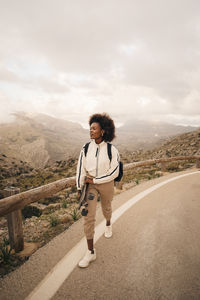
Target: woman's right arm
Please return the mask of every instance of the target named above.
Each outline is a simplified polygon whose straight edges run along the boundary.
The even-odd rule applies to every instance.
[[[85,166],[86,160],[84,150],[84,148],[82,148],[82,149],[79,156],[77,167],[76,178],[76,183],[77,189],[79,192],[82,188],[83,187],[86,174],[86,170]]]

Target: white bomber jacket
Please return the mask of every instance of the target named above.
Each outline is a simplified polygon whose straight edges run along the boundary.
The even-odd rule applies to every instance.
[[[92,140],[89,145],[87,153],[85,158],[84,145],[80,153],[77,167],[76,180],[78,190],[82,189],[84,182],[85,176],[88,175],[92,176],[94,184],[100,184],[112,181],[118,176],[119,172],[119,165],[120,157],[117,149],[112,145],[111,149],[112,155],[112,160],[109,159],[107,149],[107,142],[102,141],[100,144],[96,144],[95,140]]]

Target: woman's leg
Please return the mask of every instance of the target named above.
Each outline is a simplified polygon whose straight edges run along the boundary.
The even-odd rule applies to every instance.
[[[112,209],[112,205],[111,203],[113,198],[114,190],[114,181],[112,181],[110,182],[98,185],[98,190],[100,194],[101,200],[101,205],[103,214],[106,220],[106,226],[110,226],[111,224]]]
[[[89,264],[96,259],[96,251],[93,246],[93,242],[95,223],[96,209],[98,193],[94,186],[95,185],[89,184],[88,190],[86,195],[87,199],[88,207],[87,206],[88,212],[88,213],[84,218],[84,230],[87,241],[88,249],[84,257],[83,257],[79,263],[79,267],[84,268],[88,267]]]
[[[96,209],[98,193],[94,187],[93,185],[89,184],[88,190],[86,195],[87,199],[88,207],[87,206],[88,212],[87,216],[84,217],[84,230],[87,241],[88,249],[91,251],[93,251],[93,241],[95,224],[96,218],[95,220],[96,213]]]
[[[87,239],[88,250],[93,251],[94,250],[93,239]]]

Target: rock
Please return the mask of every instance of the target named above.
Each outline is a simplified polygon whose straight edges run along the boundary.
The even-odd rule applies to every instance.
[[[50,214],[48,213],[52,212],[61,208],[61,203],[52,203],[54,204],[50,204],[43,209],[43,213],[46,214]]]
[[[29,257],[31,255],[38,249],[40,244],[38,243],[28,243],[24,242],[24,250],[23,250],[18,253],[15,254],[21,258]]]
[[[73,220],[71,215],[66,214],[58,217],[60,218],[59,219],[61,223],[68,223],[72,221]]]
[[[47,221],[43,221],[42,224],[42,226],[46,228],[47,227],[49,227],[49,222]]]

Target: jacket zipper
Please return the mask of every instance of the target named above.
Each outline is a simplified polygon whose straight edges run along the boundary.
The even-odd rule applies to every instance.
[[[99,153],[100,151],[99,144],[96,152],[97,161],[96,159],[96,178],[98,175],[98,167]]]

